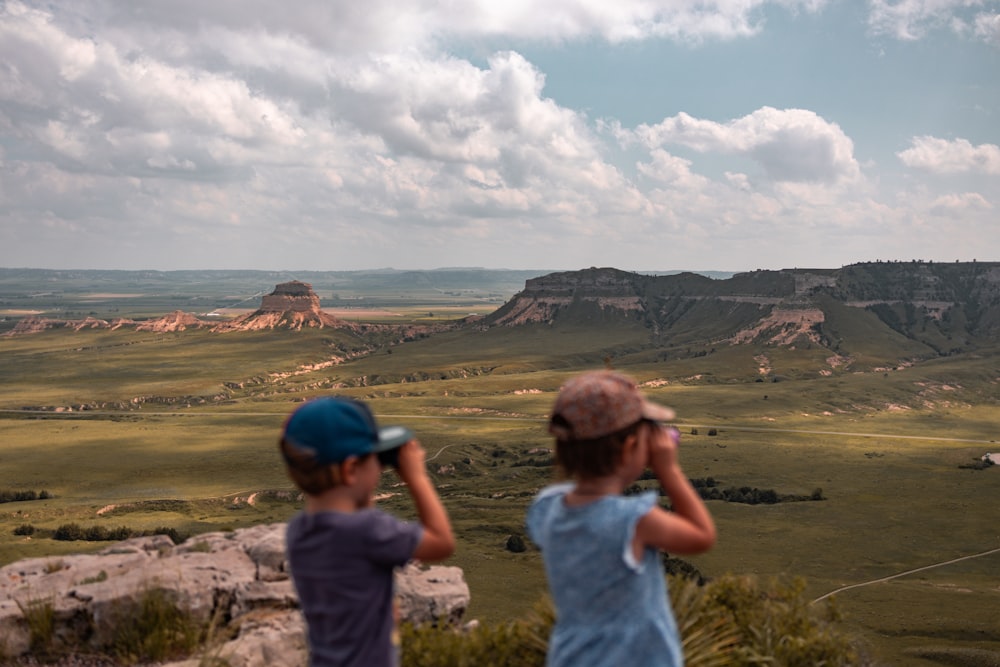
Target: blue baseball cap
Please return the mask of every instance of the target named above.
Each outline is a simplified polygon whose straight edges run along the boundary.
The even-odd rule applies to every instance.
[[[410,430],[401,426],[378,427],[370,408],[363,402],[344,397],[327,397],[309,401],[298,408],[290,415],[284,426],[283,439],[294,447],[314,452],[317,464],[325,465],[339,463],[352,456],[362,456],[372,453],[377,454],[399,448],[414,437]]]

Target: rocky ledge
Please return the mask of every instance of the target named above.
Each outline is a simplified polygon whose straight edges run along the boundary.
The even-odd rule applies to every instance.
[[[233,531],[202,534],[176,545],[166,536],[141,537],[115,543],[96,553],[27,559],[0,568],[0,642],[6,658],[16,664],[33,664],[42,638],[56,651],[103,656],[127,617],[154,591],[203,626],[213,625],[230,640],[209,650],[231,667],[279,667],[305,664],[307,651],[304,624],[290,577],[284,547],[285,523],[277,523]],[[460,620],[471,598],[461,568],[441,566],[425,568],[411,565],[398,572],[396,582],[401,618],[418,624],[439,619]],[[205,657],[200,655],[181,662],[171,663],[171,667],[197,667]],[[40,618],[50,619],[48,628],[39,629]],[[113,664],[96,657],[97,662],[59,664]]]

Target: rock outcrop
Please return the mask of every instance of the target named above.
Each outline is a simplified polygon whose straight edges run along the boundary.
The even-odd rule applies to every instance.
[[[304,327],[325,328],[348,328],[352,326],[323,311],[320,307],[320,301],[310,284],[299,281],[277,284],[273,292],[263,297],[260,308],[252,313],[238,317],[228,322],[222,323],[213,328],[213,331],[242,331],[284,328],[299,330]]]
[[[234,636],[229,642],[206,649],[232,667],[269,667],[305,664],[306,646],[305,630],[295,591],[290,579],[284,547],[285,524],[277,523],[233,531],[201,534],[177,546],[166,536],[133,538],[91,554],[25,559],[0,568],[0,644],[10,659],[31,654],[41,640],[37,619],[43,615],[52,619],[48,637],[53,649],[72,647],[78,652],[104,653],[147,595],[155,592],[204,626],[214,623],[219,635]],[[461,568],[439,566],[423,569],[412,564],[396,574],[402,618],[419,623],[441,618],[460,619],[471,600]],[[202,664],[202,656],[178,663],[174,667]]]
[[[161,317],[142,321],[136,321],[125,318],[118,318],[109,321],[92,317],[88,317],[81,320],[61,320],[34,316],[23,318],[7,335],[12,335],[36,333],[50,329],[69,329],[76,331],[95,329],[117,330],[123,328],[133,328],[137,331],[160,332],[173,332],[206,327],[212,325],[192,314],[177,310]]]
[[[209,325],[192,314],[177,310],[159,318],[138,323],[135,327],[137,331],[170,332],[183,331],[190,328],[201,328]]]

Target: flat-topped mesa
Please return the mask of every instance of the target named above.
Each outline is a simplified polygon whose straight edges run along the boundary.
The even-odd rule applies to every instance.
[[[614,296],[633,295],[636,290],[636,283],[645,280],[641,275],[612,268],[593,268],[579,271],[553,273],[526,280],[524,293],[556,295],[578,293],[590,296]]]
[[[298,330],[303,327],[324,328],[349,328],[353,326],[321,310],[319,297],[313,291],[310,284],[296,280],[276,285],[274,291],[262,297],[260,309],[216,326],[212,331],[241,331],[283,328]]]
[[[270,313],[298,312],[303,313],[321,313],[319,297],[314,293],[310,284],[296,280],[276,285],[273,292],[263,297],[259,311]]]

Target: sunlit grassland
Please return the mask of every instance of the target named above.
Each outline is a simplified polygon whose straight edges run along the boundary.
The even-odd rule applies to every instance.
[[[412,323],[429,325],[453,322],[471,316],[484,316],[494,311],[498,304],[492,303],[454,305],[445,303],[437,304],[421,304],[416,306],[407,304],[402,305],[386,306],[376,311],[364,308],[329,308],[325,309],[344,321],[384,324]]]
[[[295,336],[267,331],[219,334],[202,331],[155,333],[123,330],[66,332],[57,330],[22,336],[0,338],[0,365],[5,380],[0,385],[0,408],[30,406],[70,406],[82,403],[126,400],[139,396],[213,396],[222,391],[224,382],[237,382],[276,372],[294,371],[300,366],[327,360],[336,353],[335,344],[359,345],[357,339],[339,332],[308,330]]]
[[[540,450],[552,446],[543,424],[560,383],[580,369],[614,365],[647,383],[646,394],[676,409],[683,434],[681,460],[690,478],[714,477],[722,487],[747,486],[806,496],[821,488],[825,500],[753,506],[712,501],[708,504],[719,525],[719,544],[710,553],[689,559],[709,577],[731,572],[804,578],[811,596],[1000,546],[992,510],[1000,504],[1000,470],[962,468],[997,446],[996,359],[946,358],[907,368],[859,373],[829,363],[823,350],[707,348],[703,357],[686,350],[652,348],[640,323],[630,322],[593,332],[538,325],[517,329],[451,332],[388,347],[342,364],[307,370],[358,341],[331,330],[255,333],[52,332],[0,339],[0,407],[14,412],[0,413],[0,488],[50,491],[52,499],[0,505],[0,562],[99,548],[102,543],[56,542],[42,534],[29,538],[12,534],[23,523],[48,531],[64,523],[145,529],[166,526],[193,533],[288,519],[300,504],[262,493],[252,506],[245,500],[255,492],[290,490],[276,446],[283,420],[301,399],[336,392],[367,399],[383,422],[411,425],[427,451],[428,466],[454,522],[460,549],[448,563],[463,567],[474,598],[469,616],[498,621],[525,613],[545,588],[540,556],[534,548],[517,554],[505,548],[509,535],[524,536],[524,513],[532,495],[555,476]],[[836,597],[850,624],[892,665],[907,647],[930,645],[1000,648],[996,554],[841,593]],[[133,409],[26,415],[19,407],[126,401],[135,396],[216,396],[227,383],[247,383],[219,401],[146,404]],[[393,494],[380,504],[401,516],[413,517],[412,504],[392,471],[385,473],[379,492]]]

